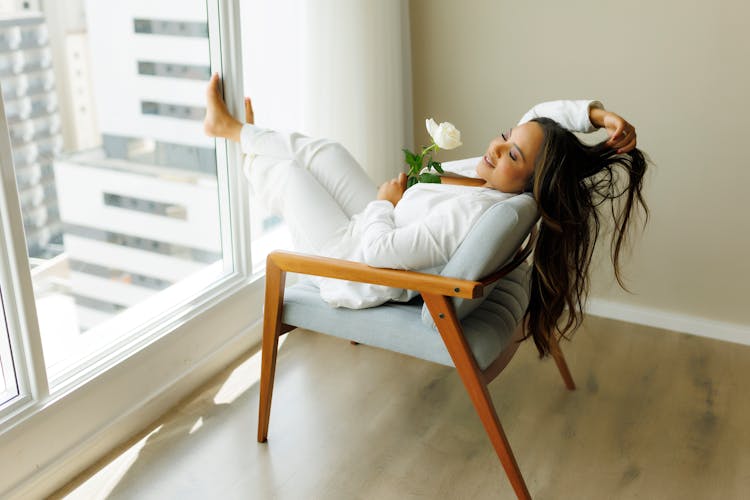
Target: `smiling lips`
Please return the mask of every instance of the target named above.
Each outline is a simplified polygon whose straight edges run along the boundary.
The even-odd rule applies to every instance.
[[[496,166],[492,163],[487,155],[486,154],[483,158],[484,162],[489,166],[494,169],[495,167]]]

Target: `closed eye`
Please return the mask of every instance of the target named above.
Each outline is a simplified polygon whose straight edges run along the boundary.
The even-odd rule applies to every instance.
[[[516,157],[511,149],[508,153],[510,157],[513,161],[517,161],[517,157]],[[503,133],[502,131],[501,136],[506,143],[508,141],[508,137],[504,131]]]

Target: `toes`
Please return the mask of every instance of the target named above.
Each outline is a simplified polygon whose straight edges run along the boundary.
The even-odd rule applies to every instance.
[[[209,96],[218,94],[219,90],[219,77],[218,73],[213,73],[208,83],[207,89],[207,93]]]

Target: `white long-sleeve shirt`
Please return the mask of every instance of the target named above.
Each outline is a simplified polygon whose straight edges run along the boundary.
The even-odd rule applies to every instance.
[[[417,270],[422,272],[439,273],[482,214],[493,205],[515,195],[487,188],[440,184],[418,184],[408,189],[395,208],[389,201],[379,200],[369,203],[363,213],[356,216],[323,251],[324,255],[364,263],[376,267]],[[315,279],[320,288],[321,297],[329,304],[337,307],[360,308],[376,306],[389,300],[406,301],[414,297],[416,292],[376,285],[328,279]]]
[[[515,195],[488,188],[443,184],[417,184],[406,191],[395,208],[389,201],[377,200],[370,202],[362,213],[355,215],[324,247],[321,252],[325,256],[366,263],[371,266],[439,273],[483,213],[497,202],[505,200]],[[390,300],[403,301],[411,299],[417,293],[383,286],[321,278],[316,278],[323,300],[335,307],[362,308],[375,306]],[[589,108],[602,106],[598,101],[556,101],[539,104],[527,112],[518,123],[524,123],[536,117],[550,117],[569,130],[580,132],[588,132],[594,129],[589,119]],[[269,143],[272,136],[264,135],[261,142],[243,137],[243,150],[248,153],[271,156],[276,158],[294,156],[294,152],[288,149],[289,141]],[[480,157],[443,163],[445,171],[476,178],[474,169]]]

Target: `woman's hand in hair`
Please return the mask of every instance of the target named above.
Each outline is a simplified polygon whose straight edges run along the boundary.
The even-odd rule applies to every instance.
[[[377,195],[377,199],[390,201],[395,207],[401,199],[406,188],[407,176],[402,172],[398,177],[386,182],[380,186]]]
[[[599,108],[592,107],[590,110],[590,120],[593,125],[600,128],[605,128],[609,136],[606,145],[617,150],[617,153],[626,153],[634,149],[637,144],[637,138],[634,126],[615,113]]]
[[[603,118],[603,125],[610,137],[606,144],[621,154],[632,151],[637,146],[637,135],[634,126],[618,115],[608,111]]]

